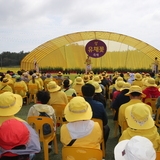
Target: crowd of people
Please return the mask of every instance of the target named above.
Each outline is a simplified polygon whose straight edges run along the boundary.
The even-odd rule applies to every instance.
[[[56,113],[52,105],[55,104],[65,104],[64,117],[66,123],[60,126],[60,140],[64,147],[67,146],[102,149],[101,142],[103,135],[105,147],[110,133],[111,128],[108,124],[108,118],[106,110],[107,106],[113,111],[114,115],[113,120],[118,122],[120,136],[119,141],[114,150],[115,160],[126,159],[130,160],[142,157],[148,160],[154,160],[156,156],[156,152],[160,150],[160,137],[154,122],[152,107],[144,102],[148,98],[157,98],[156,104],[157,108],[160,107],[160,91],[159,87],[160,83],[160,74],[155,75],[147,73],[125,73],[125,74],[116,72],[111,75],[104,71],[98,75],[94,75],[93,70],[83,75],[76,76],[74,80],[64,76],[62,72],[58,72],[58,74],[54,76],[50,73],[38,73],[35,71],[19,71],[16,73],[9,71],[6,73],[0,73],[0,155],[0,159],[13,157],[18,160],[22,159],[26,160],[30,159],[34,159],[35,154],[40,152],[41,149],[38,135],[32,127],[25,121],[15,116],[15,114],[19,112],[23,104],[25,104],[26,100],[22,98],[25,94],[28,99],[30,96],[30,86],[34,84],[37,88],[35,89],[36,101],[30,108],[26,117],[35,116],[42,116],[42,114],[53,120],[55,133],[58,126],[59,126],[56,121]],[[103,126],[102,130],[99,124],[93,120],[94,118],[101,119]],[[16,87],[20,87],[23,88],[21,93],[16,93]],[[51,148],[52,143],[49,143],[48,148]],[[109,107],[108,101],[112,101]],[[14,140],[14,143],[9,143]],[[138,148],[140,151],[136,152]],[[148,146],[146,148],[142,146]],[[6,134],[1,134],[5,132]]]

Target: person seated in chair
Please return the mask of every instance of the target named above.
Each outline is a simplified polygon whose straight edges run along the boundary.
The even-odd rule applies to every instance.
[[[125,110],[125,116],[128,126],[128,128],[122,132],[122,134],[120,138],[119,137],[119,142],[123,140],[130,139],[134,136],[142,136],[148,138],[153,144],[153,146],[156,151],[160,151],[160,138],[159,134],[155,125],[155,123],[152,117],[152,111],[150,106],[146,104],[142,103],[138,103],[128,106]]]
[[[8,119],[1,124],[0,129],[0,160],[33,160],[35,153],[39,153],[40,151],[40,147],[39,138],[37,134],[33,128],[30,125],[23,121],[23,122],[16,119]]]
[[[109,135],[110,129],[108,125],[108,118],[106,112],[102,103],[93,99],[93,98],[95,91],[95,87],[91,84],[88,83],[82,86],[82,91],[84,99],[89,103],[92,109],[93,114],[92,117],[93,118],[97,118],[102,120],[103,121],[103,125],[104,131],[103,129],[104,134],[104,138],[105,144],[105,146]]]
[[[92,116],[92,110],[90,105],[88,102],[87,103],[83,97],[77,96],[70,100],[70,101],[65,108],[64,112],[65,118],[68,122],[67,124],[63,124],[60,131],[60,139],[65,148],[65,146],[83,147],[86,148],[91,148],[100,149],[100,142],[102,138],[102,132],[98,122],[93,122],[95,121],[91,120]]]
[[[67,104],[68,102],[67,96],[62,90],[61,92],[61,87],[58,85],[57,84],[55,81],[50,81],[47,85],[47,90],[49,91],[50,95],[50,99],[48,103],[49,105],[58,104]]]
[[[115,146],[114,151],[115,160],[147,160],[155,160],[156,158],[156,153],[154,149],[153,145],[149,139],[142,136],[135,136],[128,140],[124,140],[120,142]]]
[[[27,117],[34,116],[38,116],[42,113],[44,113],[49,116],[52,120],[53,119],[55,126],[56,124],[56,118],[55,111],[52,106],[51,106],[47,104],[50,98],[50,95],[48,91],[38,91],[36,95],[37,99],[37,103],[35,104],[29,109]],[[55,129],[56,131],[56,128]]]
[[[65,79],[62,83],[63,87],[62,91],[64,91],[67,96],[75,97],[77,94],[75,90],[75,88],[74,90],[71,86],[72,82],[73,81],[69,79]]]

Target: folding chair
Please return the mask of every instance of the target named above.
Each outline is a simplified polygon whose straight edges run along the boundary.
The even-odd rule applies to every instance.
[[[147,98],[144,100],[144,104],[145,103],[151,106],[152,110],[153,117],[154,116],[155,116],[157,111],[156,104],[157,98]]]
[[[42,142],[43,143],[44,155],[44,160],[49,160],[48,147],[49,142],[53,141],[54,145],[54,151],[57,155],[58,153],[58,147],[57,143],[56,134],[54,131],[54,123],[52,119],[48,117],[34,116],[30,117],[28,117],[28,123],[36,130],[39,135],[39,139],[41,143]],[[43,132],[43,125],[45,124],[49,124],[51,128],[51,133],[48,135],[44,135]]]
[[[155,124],[157,127],[160,127],[160,108],[158,108],[157,111],[156,115]]]
[[[69,146],[71,147],[63,147],[62,150],[62,160],[67,160],[71,159],[78,160],[102,160],[102,151],[98,149],[88,148],[77,147],[73,147]]]
[[[67,122],[65,121],[64,120],[64,110],[66,106],[66,104],[53,104],[51,105],[55,111],[56,117],[56,122],[60,124],[61,125]]]
[[[112,94],[113,88],[111,87],[109,87],[108,94],[108,108],[112,109],[111,108],[112,98]]]
[[[70,100],[74,97],[70,96],[67,96],[68,102],[70,102]]]
[[[0,94],[8,91],[5,90],[0,90]]]
[[[156,154],[156,160],[160,160],[160,151],[157,151]]]
[[[102,130],[102,139],[100,143],[101,143],[102,150],[103,154],[103,156],[104,158],[106,153],[105,148],[105,144],[103,132],[103,123],[101,119],[96,118],[92,118],[92,119],[94,122],[98,122]]]
[[[22,98],[25,99],[26,99],[26,103],[28,106],[29,101],[28,96],[26,94],[26,90],[25,92],[24,87],[14,87],[14,93],[21,95]]]
[[[36,93],[38,92],[38,88],[37,84],[28,84],[29,98],[29,103],[32,102],[33,99],[34,103],[36,103]]]

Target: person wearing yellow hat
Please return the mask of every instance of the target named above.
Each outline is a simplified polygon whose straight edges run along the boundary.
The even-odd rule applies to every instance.
[[[132,85],[137,85],[141,87],[143,86],[142,77],[143,76],[139,73],[136,73],[134,76],[135,78],[133,82],[132,81]]]
[[[26,94],[27,96],[28,89],[27,84],[21,79],[20,75],[16,75],[15,80],[16,78],[16,80],[13,86],[14,90],[15,91],[17,90],[15,90],[17,86],[18,87],[23,88],[23,91],[22,89],[20,93],[23,98]],[[15,93],[16,93],[17,92],[15,92]]]
[[[28,89],[29,87],[29,86],[34,84],[37,85],[37,91],[40,90],[42,90],[42,86],[41,86],[39,81],[37,80],[38,76],[34,73],[33,75],[32,73],[32,78],[31,79],[28,83]]]
[[[143,103],[142,100],[145,96],[145,94],[143,94],[142,89],[142,88],[136,85],[134,85],[130,87],[128,92],[124,95],[130,99],[129,101],[121,105],[119,109],[118,118],[118,122],[121,128],[122,133],[128,126],[125,118],[125,109],[129,106],[133,104],[139,103]],[[151,109],[150,106],[149,108]],[[152,113],[152,110],[151,111]]]
[[[113,96],[112,101],[114,101],[120,92],[120,91],[123,86],[125,82],[122,80],[118,81],[115,83],[115,89],[117,89],[113,92]]]
[[[65,117],[68,122],[67,124],[63,124],[60,131],[60,139],[62,143],[64,146],[92,148],[95,148],[100,149],[100,141],[102,137],[102,132],[100,127],[98,123],[91,120],[92,116],[92,110],[90,105],[88,102],[87,103],[83,97],[77,96],[70,100],[70,101],[65,108],[64,113]]]
[[[93,81],[98,83],[102,89],[102,93],[105,98],[106,94],[106,89],[104,85],[103,85],[101,81],[103,78],[101,75],[98,75],[94,76],[92,80],[93,80]]]
[[[142,136],[148,138],[153,144],[153,146],[156,151],[160,150],[160,137],[156,127],[153,119],[152,116],[151,111],[149,106],[143,103],[137,103],[132,105],[131,105],[126,108],[125,112],[125,116],[127,123],[129,127],[124,131],[123,131],[121,136],[119,140],[119,142],[123,140],[130,139],[135,136]]]
[[[76,91],[77,95],[82,95],[82,93],[81,89],[84,84],[83,78],[79,76],[77,77],[76,77],[72,86],[72,88]]]
[[[65,91],[61,91],[61,87],[58,85],[57,84],[55,81],[50,81],[47,85],[47,90],[49,91],[50,95],[50,99],[48,103],[49,105],[56,104],[67,104],[68,102],[67,95],[63,92]]]
[[[44,88],[44,83],[41,77],[41,74],[40,73],[36,73],[36,80],[39,81],[40,87],[41,85],[41,90],[45,89]]]
[[[145,82],[147,87],[143,90],[143,93],[147,96],[144,98],[143,99],[144,102],[146,98],[158,98],[160,95],[160,90],[159,92],[156,82],[155,84],[155,79],[153,78],[148,78]]]
[[[88,83],[92,84],[95,88],[95,93],[93,97],[93,99],[102,103],[105,109],[106,107],[106,100],[103,94],[102,93],[102,89],[99,83],[95,81],[89,81]]]
[[[7,78],[3,78],[2,82],[0,84],[0,90],[6,92],[6,91],[9,92],[13,92],[13,91],[12,87],[8,85],[9,80]]]
[[[64,91],[66,95],[71,97],[75,97],[77,94],[75,90],[74,88],[73,90],[72,86],[71,88],[72,80],[67,78],[68,79],[65,79],[62,83],[63,86],[62,91]]]
[[[160,84],[160,74],[159,72],[155,78],[155,82],[157,85],[158,87]]]
[[[5,78],[9,79],[8,80],[8,84],[13,85],[14,83],[14,82],[11,75],[7,73],[6,75],[5,73]]]
[[[86,73],[83,77],[84,84],[85,83],[87,83],[90,79],[89,75],[87,74]]]
[[[115,114],[113,120],[116,121],[118,120],[118,115],[120,106],[125,103],[126,103],[131,99],[127,96],[124,95],[128,92],[131,85],[130,83],[126,82],[124,82],[122,88],[121,87],[120,92],[112,103],[111,105],[111,109],[112,107],[115,111]]]

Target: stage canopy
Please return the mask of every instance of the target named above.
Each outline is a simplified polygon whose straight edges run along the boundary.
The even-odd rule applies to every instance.
[[[87,55],[85,51],[85,47],[88,42],[92,40],[97,39],[102,41],[106,44],[107,48],[106,52],[103,57],[97,58],[91,58],[92,62],[92,68],[111,68],[115,69],[120,68],[141,69],[142,68],[146,69],[151,68],[153,62],[155,57],[159,57],[157,58],[160,59],[160,51],[148,44],[142,41],[132,37],[125,35],[111,32],[97,31],[88,31],[84,32],[80,32],[64,35],[48,41],[42,44],[29,53],[21,62],[21,69],[27,70],[34,69],[34,64],[36,61],[40,68],[44,68],[51,67],[51,68],[62,67],[63,69],[74,68],[78,68],[85,69],[85,62]]]

